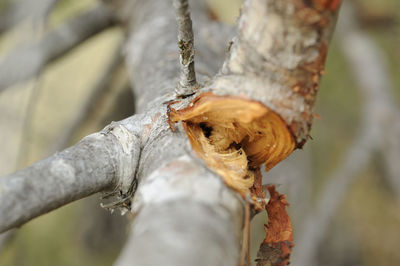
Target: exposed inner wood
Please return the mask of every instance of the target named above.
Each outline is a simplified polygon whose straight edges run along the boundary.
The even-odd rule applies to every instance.
[[[207,165],[223,177],[227,184],[244,195],[248,194],[253,186],[256,172],[264,162],[267,171],[288,156],[294,150],[295,142],[285,123],[280,116],[260,103],[246,98],[227,96],[217,96],[210,93],[203,93],[194,99],[192,103],[187,108],[180,110],[170,109],[170,122],[182,121],[191,144],[196,153],[205,161]]]

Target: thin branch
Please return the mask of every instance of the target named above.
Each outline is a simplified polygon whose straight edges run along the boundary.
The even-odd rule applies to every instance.
[[[19,47],[0,59],[0,92],[10,86],[18,82],[25,81],[31,78],[38,73],[44,67],[49,63],[63,55],[92,36],[112,25],[113,21],[111,13],[104,6],[100,5],[85,13],[67,22],[56,29],[44,35],[42,39],[25,47]]]
[[[194,44],[194,36],[192,28],[192,21],[190,15],[189,4],[188,0],[174,0],[173,3],[176,10],[176,18],[178,25],[178,47],[180,51],[180,61],[181,67],[180,80],[177,88],[176,89],[177,94],[183,96],[193,94],[196,90],[198,86],[196,81],[195,66],[194,57],[195,53]]]
[[[54,155],[31,166],[13,174],[0,178],[0,211],[1,215],[0,224],[0,232],[19,226],[36,217],[73,201],[104,190],[121,190],[123,195],[131,188],[138,158],[140,151],[139,141],[136,132],[140,130],[139,126],[142,116],[134,116],[118,123],[112,124],[100,133],[90,135],[74,146]]]

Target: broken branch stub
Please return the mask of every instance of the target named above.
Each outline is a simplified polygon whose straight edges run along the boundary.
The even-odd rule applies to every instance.
[[[170,108],[169,117],[172,124],[181,120],[194,151],[205,161],[207,165],[220,175],[228,185],[236,190],[243,196],[247,195],[254,184],[255,177],[261,164],[265,164],[267,171],[289,155],[295,147],[295,141],[285,123],[280,116],[259,102],[241,97],[227,96],[217,96],[208,91],[196,97],[187,108],[177,110]],[[253,200],[257,200],[257,196],[253,194]]]
[[[261,164],[265,164],[268,170],[284,159],[296,148],[301,148],[309,137],[313,116],[313,109],[330,41],[341,0],[286,0],[282,1],[264,0],[245,1],[238,27],[238,35],[234,40],[227,58],[220,72],[186,108],[179,110],[169,108],[170,123],[181,121],[195,152],[205,161],[207,165],[222,177],[228,185],[236,190],[243,196],[250,194],[257,209],[265,203],[259,203],[260,193],[255,193],[261,185],[257,172]]]

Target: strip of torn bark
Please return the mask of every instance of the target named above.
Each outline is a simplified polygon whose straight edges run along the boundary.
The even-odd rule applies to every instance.
[[[291,222],[286,210],[288,203],[285,196],[276,191],[275,186],[271,185],[267,187],[270,194],[270,200],[266,206],[268,217],[268,224],[264,226],[266,233],[266,237],[261,245],[257,255],[257,266],[284,266],[288,265],[292,247],[294,246],[293,242],[293,234]]]
[[[192,26],[192,21],[190,15],[189,4],[188,0],[174,0],[173,4],[176,10],[176,19],[178,26],[178,45],[180,56],[180,66],[181,64],[180,80],[178,85],[176,91],[179,96],[185,96],[193,94],[197,89],[198,85],[196,79],[194,58],[195,54],[194,45],[194,36]]]

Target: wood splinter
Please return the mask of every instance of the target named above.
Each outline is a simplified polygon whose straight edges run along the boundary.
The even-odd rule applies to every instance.
[[[171,123],[181,121],[194,150],[206,163],[210,167],[222,177],[228,186],[232,187],[244,197],[251,194],[251,198],[256,209],[263,208],[265,204],[256,200],[261,197],[256,191],[261,185],[261,178],[257,177],[260,173],[260,165],[265,164],[267,171],[288,156],[295,149],[295,141],[286,124],[280,116],[259,102],[239,97],[227,96],[218,96],[208,92],[197,96],[188,107],[181,110],[170,108],[169,117]]]

